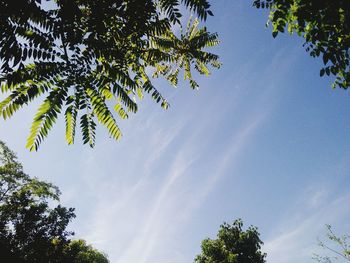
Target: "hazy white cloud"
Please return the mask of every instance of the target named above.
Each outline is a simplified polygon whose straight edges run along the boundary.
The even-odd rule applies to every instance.
[[[240,128],[233,132],[222,157],[218,159],[218,166],[214,174],[203,174],[201,182],[195,186],[190,185],[190,177],[189,170],[192,164],[200,160],[206,153],[202,151],[203,145],[198,144],[212,122],[211,118],[198,122],[190,136],[184,137],[184,128],[193,122],[193,118],[186,118],[180,123],[171,128],[171,133],[158,127],[154,127],[138,141],[145,141],[145,148],[155,149],[149,155],[144,157],[138,170],[139,174],[136,180],[122,182],[110,181],[101,181],[102,175],[96,177],[94,171],[103,170],[98,165],[97,159],[99,152],[95,152],[86,159],[84,177],[91,190],[101,192],[93,204],[91,213],[92,219],[88,220],[89,229],[84,237],[98,247],[106,248],[113,262],[152,262],[156,258],[172,255],[174,262],[179,262],[174,259],[184,257],[173,247],[171,238],[186,220],[190,218],[196,207],[200,206],[219,178],[224,175],[227,168],[238,156],[263,119],[263,113],[255,114]],[[163,177],[154,178],[153,175],[159,162],[164,164],[168,162],[164,171],[159,174]],[[169,152],[174,158],[170,160],[164,159]],[[135,161],[144,154],[141,150]],[[181,138],[180,146],[174,142]],[[224,117],[217,122],[224,121]],[[214,103],[220,103],[219,99]],[[205,110],[211,111],[211,107]]]
[[[230,174],[235,173],[235,166],[239,161],[241,156],[244,152],[244,147],[248,144],[254,133],[259,127],[264,118],[263,114],[257,114],[244,125],[238,132],[233,134],[225,150],[222,154],[220,159],[214,172],[210,174],[198,188],[195,194],[191,200],[188,200],[187,206],[184,207],[186,210],[185,216],[188,217],[193,213],[195,209],[199,207],[204,202],[206,198],[216,186],[218,181],[227,174],[227,170],[230,169]]]
[[[137,260],[139,262],[147,262],[150,254],[156,242],[160,242],[159,237],[164,230],[164,224],[167,224],[168,217],[169,216],[163,213],[168,210],[164,207],[170,204],[167,199],[171,192],[174,185],[179,178],[184,175],[186,171],[193,161],[193,159],[189,158],[184,151],[179,151],[167,178],[156,197],[153,203],[150,211],[140,229],[141,230],[125,252],[120,258],[119,262],[129,262]]]
[[[203,162],[208,142],[204,143],[208,130],[212,130],[212,126],[225,123],[227,115],[223,114],[217,118],[217,109],[232,114],[236,113],[239,118],[239,106],[241,89],[237,89],[227,98],[223,93],[212,99],[211,103],[204,108],[198,105],[196,111],[183,118],[181,122],[169,128],[152,127],[157,120],[156,116],[152,114],[143,122],[136,125],[145,124],[147,132],[138,138],[125,139],[129,149],[141,141],[145,149],[150,148],[155,150],[145,155],[145,151],[141,150],[134,155],[134,162],[139,163],[138,159],[142,156],[142,161],[135,171],[138,175],[136,180],[127,180],[123,183],[119,181],[98,182],[98,179],[86,178],[95,189],[100,189],[104,194],[99,197],[92,213],[93,219],[89,221],[92,229],[84,237],[103,249],[107,248],[112,261],[117,263],[134,262],[144,263],[171,257],[173,262],[181,262],[182,255],[176,250],[177,246],[175,241],[177,233],[191,218],[207,197],[216,186],[218,181],[230,170],[230,175],[235,169],[235,165],[243,155],[245,147],[251,140],[257,130],[264,121],[275,104],[271,103],[271,99],[276,93],[275,86],[269,85],[256,100],[256,104],[247,112],[245,121],[237,119],[237,126],[226,140],[220,156],[215,157],[216,168],[212,171],[201,175],[201,179],[197,181],[195,186],[191,184],[191,166],[197,162]],[[89,158],[86,169],[86,173],[92,172],[95,161]],[[158,163],[166,164],[161,172],[157,171]],[[91,158],[96,158],[100,154],[95,152]],[[187,129],[192,125],[189,136]],[[263,81],[267,83],[271,80],[267,78]],[[152,176],[158,174],[157,179]],[[173,158],[169,159],[169,153]]]
[[[339,229],[343,229],[342,222],[347,222],[350,215],[350,208],[348,204],[350,203],[350,195],[346,194],[337,198],[325,201],[320,204],[320,196],[324,196],[324,190],[316,191],[305,200],[306,206],[290,212],[290,219],[280,223],[277,222],[278,233],[271,237],[265,242],[264,249],[267,253],[267,261],[271,263],[290,263],[298,262],[302,263],[310,262],[313,254],[319,251],[317,239],[323,237],[326,231],[325,224],[330,224]],[[317,203],[317,209],[313,209],[310,214],[310,209],[314,208],[315,203]],[[312,203],[312,207],[307,205]],[[349,231],[349,229],[344,230]]]

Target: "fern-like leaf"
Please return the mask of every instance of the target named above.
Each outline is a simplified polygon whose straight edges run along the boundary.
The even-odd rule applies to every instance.
[[[68,144],[69,145],[74,144],[75,134],[76,124],[76,120],[78,112],[78,101],[76,101],[76,104],[68,106],[65,113],[66,129],[66,140]]]
[[[103,99],[98,93],[97,91],[89,87],[86,91],[87,94],[90,99],[93,110],[93,111],[99,122],[107,128],[110,135],[116,140],[120,138],[122,134],[113,116],[109,110]]]
[[[49,131],[57,119],[57,115],[60,113],[64,100],[67,95],[66,89],[62,88],[57,88],[53,90],[40,106],[34,119],[31,128],[30,133],[28,137],[26,146],[30,151],[34,151],[38,150],[39,146],[43,139],[47,136]]]
[[[95,144],[95,137],[96,125],[93,119],[93,117],[91,113],[88,113],[83,115],[82,114],[80,124],[83,137],[83,143],[86,144],[88,143],[91,148],[93,148]]]

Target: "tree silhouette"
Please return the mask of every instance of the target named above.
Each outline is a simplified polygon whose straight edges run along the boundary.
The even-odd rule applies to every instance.
[[[64,207],[59,204],[52,208],[48,203],[58,202],[60,193],[58,188],[49,183],[41,181],[36,178],[31,178],[23,172],[22,166],[17,160],[16,156],[4,143],[0,141],[0,258],[6,262],[21,263],[56,263],[89,263],[93,262],[100,263],[107,263],[108,260],[105,255],[89,246],[83,240],[73,241],[69,239],[74,233],[67,230],[67,225],[75,216],[73,208],[68,208]]]

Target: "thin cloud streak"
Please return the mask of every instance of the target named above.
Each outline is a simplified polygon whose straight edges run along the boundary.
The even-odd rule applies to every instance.
[[[221,178],[226,175],[227,169],[231,169],[231,174],[245,147],[261,124],[266,118],[275,104],[269,103],[271,97],[276,95],[274,86],[270,86],[260,96],[256,105],[247,116],[248,118],[232,135],[223,151],[223,157],[217,160],[218,165],[214,173],[201,175],[203,180],[192,187],[190,192],[185,191],[183,196],[176,191],[186,188],[187,180],[186,174],[193,163],[202,158],[205,152],[198,144],[200,136],[204,136],[204,131],[213,125],[209,114],[205,112],[201,113],[208,118],[196,125],[190,136],[183,140],[179,149],[163,183],[157,192],[149,188],[148,180],[152,178],[148,176],[154,171],[156,162],[162,161],[162,155],[174,150],[174,143],[177,137],[183,137],[184,128],[194,120],[187,118],[169,137],[157,132],[156,138],[163,138],[160,143],[156,139],[147,140],[151,148],[158,149],[146,158],[146,162],[143,166],[143,170],[147,175],[143,175],[136,185],[130,186],[124,198],[118,194],[112,194],[109,199],[118,200],[111,206],[106,207],[104,199],[100,202],[100,206],[94,220],[94,232],[86,239],[105,243],[101,238],[114,242],[109,232],[111,228],[118,228],[117,225],[136,224],[134,229],[127,233],[120,230],[113,231],[113,236],[123,232],[126,237],[120,236],[119,240],[126,240],[117,248],[109,249],[114,253],[109,253],[113,262],[152,262],[158,251],[168,251],[172,249],[163,240],[165,236],[171,236],[175,230],[182,227],[202,204]],[[217,106],[228,105],[226,110],[231,112],[238,104],[231,101],[232,97],[223,99],[228,103],[223,103],[222,98],[217,97],[214,103],[205,110],[211,113]],[[145,219],[139,220],[125,214],[127,207],[133,207]],[[145,196],[150,200],[150,204],[145,206],[136,200]],[[120,221],[107,220],[122,214],[124,220]],[[226,122],[224,114],[218,121],[222,123]],[[230,94],[238,101],[237,94]],[[235,93],[242,93],[239,89]],[[167,225],[171,222],[171,228]],[[269,82],[269,78],[264,81]]]
[[[223,157],[218,164],[217,168],[214,173],[207,177],[205,181],[199,189],[193,199],[187,205],[185,214],[187,218],[199,207],[201,206],[207,197],[211,192],[217,185],[218,181],[227,174],[227,170],[230,169],[230,175],[235,174],[235,166],[243,152],[245,147],[256,131],[265,118],[265,115],[259,114],[250,119],[247,123],[240,131],[233,135],[224,152]]]
[[[142,234],[133,243],[122,257],[117,262],[130,262],[137,259],[140,263],[148,262],[149,256],[155,253],[154,249],[163,250],[160,248],[155,248],[154,245],[163,243],[160,238],[167,222],[172,218],[172,228],[175,229],[179,227],[179,225],[174,224],[174,213],[178,218],[177,224],[184,224],[186,219],[190,219],[197,207],[201,206],[207,196],[216,185],[219,179],[224,176],[227,169],[232,168],[232,163],[235,163],[244,150],[244,146],[249,142],[254,133],[265,118],[266,114],[257,114],[247,121],[247,123],[240,130],[233,134],[221,160],[219,160],[218,167],[215,172],[208,175],[202,184],[198,183],[197,187],[193,189],[189,199],[175,198],[176,203],[169,203],[173,208],[165,207],[169,205],[167,200],[176,194],[176,183],[180,178],[186,174],[186,170],[196,161],[195,158],[189,160],[187,156],[195,154],[188,154],[189,149],[183,149],[178,152],[177,157],[171,169],[167,179],[160,191],[149,216],[145,224],[142,228]],[[181,212],[175,209],[181,205]],[[164,211],[170,211],[167,215]]]
[[[155,244],[161,242],[157,242],[157,239],[161,234],[166,224],[172,216],[175,211],[169,208],[179,206],[176,204],[172,203],[171,198],[175,195],[174,190],[178,185],[180,180],[186,173],[189,167],[199,158],[199,154],[193,142],[198,135],[208,124],[207,122],[201,122],[201,124],[197,126],[195,131],[185,140],[177,152],[175,159],[172,163],[165,181],[156,195],[149,213],[146,220],[142,225],[139,232],[125,252],[119,257],[118,262],[131,262],[136,260],[139,262],[147,262],[150,255]],[[162,151],[164,151],[169,145],[168,143]],[[161,154],[156,154],[157,158],[159,158]],[[191,120],[187,120],[187,124],[191,122]],[[154,160],[155,157],[151,157],[150,160]],[[151,162],[148,166],[148,167],[152,167]],[[169,210],[170,214],[165,213]]]
[[[321,233],[325,233],[325,224],[334,224],[342,221],[346,222],[350,215],[350,209],[348,204],[350,203],[350,195],[347,194],[330,201],[324,202],[323,206],[319,208],[313,213],[297,220],[283,222],[284,229],[281,230],[279,234],[269,239],[265,244],[263,249],[268,254],[267,261],[273,263],[278,262],[280,263],[305,262],[310,262],[311,258],[316,251],[320,250],[317,246],[317,239]],[[306,202],[314,203],[313,199],[318,197],[321,194],[317,191]],[[291,218],[295,215],[291,214]]]

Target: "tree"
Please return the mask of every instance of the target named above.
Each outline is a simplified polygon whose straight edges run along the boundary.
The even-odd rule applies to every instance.
[[[350,64],[349,60],[350,50],[350,2],[346,0],[254,0],[253,5],[258,8],[266,8],[270,9],[269,21],[272,25],[273,37],[277,37],[278,33],[283,32],[287,29],[289,33],[296,33],[305,39],[304,45],[308,53],[313,57],[322,57],[324,65],[320,71],[320,76],[328,75],[326,76],[335,75],[335,80],[333,84],[333,88],[338,87],[346,89],[350,86]]]
[[[324,256],[316,254],[314,257],[315,260],[321,263],[331,263],[333,259],[336,260],[340,259],[345,261],[350,262],[350,237],[349,235],[345,235],[339,236],[334,233],[331,226],[330,225],[326,225],[327,231],[327,237],[329,242],[325,243],[326,242],[319,241],[319,246],[329,252],[331,252],[332,256]]]
[[[102,253],[95,249],[91,246],[86,244],[87,243],[83,240],[73,240],[69,242],[69,243],[64,249],[64,258],[66,262],[72,262],[72,258],[74,263],[107,263],[109,262],[105,254]]]
[[[66,142],[73,145],[79,119],[84,143],[93,147],[95,143],[96,120],[105,126],[113,139],[120,139],[121,133],[111,107],[121,119],[127,119],[129,113],[135,113],[139,107],[136,98],[142,99],[145,93],[151,94],[152,98],[164,108],[168,108],[169,104],[153,84],[152,77],[149,72],[154,69],[154,77],[163,76],[173,84],[177,84],[180,70],[184,69],[184,79],[189,81],[192,88],[197,88],[198,84],[194,80],[191,73],[192,65],[199,74],[209,75],[208,65],[219,68],[218,56],[208,52],[207,48],[218,45],[217,33],[209,33],[205,27],[198,29],[199,20],[205,21],[208,16],[213,15],[207,0],[129,0],[125,1],[115,0],[43,0],[0,0],[0,77],[2,93],[10,94],[0,104],[0,116],[5,119],[10,117],[23,106],[31,102],[36,98],[45,96],[43,102],[35,115],[27,142],[27,149],[36,150],[57,120],[59,114],[64,111],[66,127]],[[174,25],[181,26],[180,19],[182,15],[181,7],[199,17],[178,38],[174,32]]]
[[[256,227],[250,226],[245,232],[242,228],[244,223],[239,219],[230,224],[225,223],[221,225],[216,239],[210,239],[208,238],[202,241],[201,250],[203,251],[196,257],[195,262],[200,263],[264,263],[266,255],[261,250],[262,241],[261,241]]]
[[[86,244],[85,241],[73,241],[68,239],[74,234],[66,229],[69,223],[75,216],[73,208],[65,208],[59,204],[51,209],[48,202],[59,201],[60,192],[58,188],[49,183],[41,181],[36,178],[31,178],[23,172],[22,166],[17,160],[15,155],[4,143],[0,141],[0,258],[8,260],[5,262],[24,263],[48,263],[60,262],[69,263],[89,263],[93,262],[100,263],[104,263],[108,262],[106,256]]]

